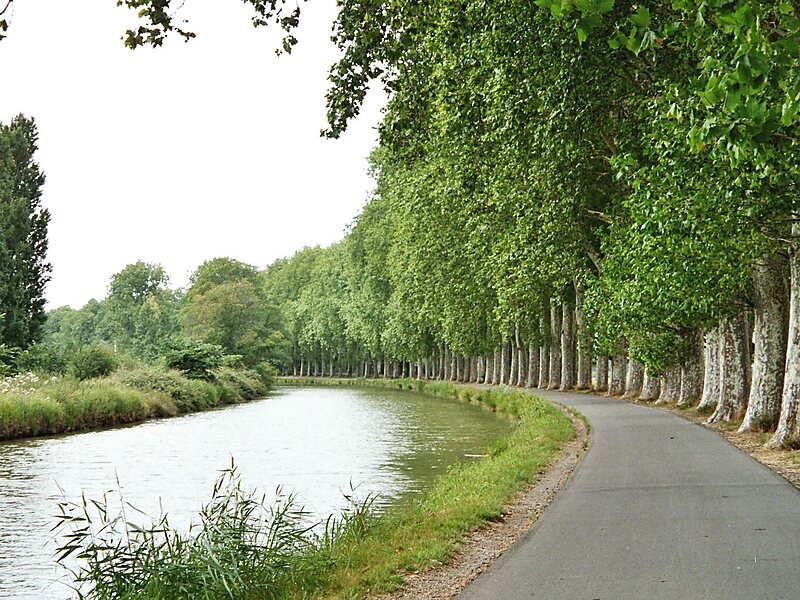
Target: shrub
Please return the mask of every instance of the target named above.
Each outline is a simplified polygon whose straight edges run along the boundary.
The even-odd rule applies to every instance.
[[[2,344],[0,344],[0,376],[10,375],[16,371],[16,362],[19,349]]]
[[[223,348],[219,345],[201,342],[187,342],[186,344],[169,352],[166,358],[167,367],[181,372],[190,379],[196,379],[209,380],[213,378],[212,371],[223,365]]]
[[[36,343],[25,350],[20,352],[16,359],[16,369],[20,372],[63,373],[67,368],[67,361],[64,353],[42,343]]]
[[[227,403],[237,402],[252,399],[259,396],[264,395],[268,392],[269,388],[267,384],[261,380],[260,376],[254,371],[246,369],[234,369],[222,367],[214,371],[215,382],[218,387],[221,401]]]
[[[259,362],[253,369],[264,384],[271,387],[277,374],[277,370],[274,366],[267,362]]]
[[[212,384],[201,380],[189,380],[178,371],[152,367],[145,367],[129,371],[120,371],[116,373],[115,379],[120,385],[130,387],[138,390],[165,394],[173,400],[178,411],[182,413],[196,411],[216,405],[218,396],[215,391]]]
[[[71,359],[69,365],[69,373],[79,380],[84,380],[108,375],[114,371],[118,366],[119,362],[117,356],[108,348],[101,346],[90,346],[76,352]]]

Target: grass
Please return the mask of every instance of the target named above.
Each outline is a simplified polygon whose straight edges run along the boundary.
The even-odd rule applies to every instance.
[[[128,524],[115,531],[101,523],[126,523],[128,519],[100,519],[100,527],[108,536],[87,535],[86,508],[72,507],[76,521],[62,520],[77,532],[63,546],[84,557],[84,568],[75,575],[75,582],[111,592],[85,596],[97,600],[132,598],[261,598],[361,598],[371,593],[395,590],[403,583],[403,575],[446,562],[468,534],[502,518],[504,506],[555,459],[563,445],[575,436],[570,419],[552,405],[526,392],[508,388],[480,388],[414,380],[291,380],[291,384],[361,385],[414,390],[443,398],[474,402],[516,418],[515,431],[495,442],[484,459],[454,467],[439,477],[420,498],[378,518],[368,514],[369,501],[358,504],[340,519],[329,519],[319,530],[309,531],[300,519],[292,518],[293,506],[285,502],[255,510],[260,505],[235,486],[223,495],[217,487],[210,506],[228,506],[225,521],[239,525],[222,527],[213,519],[201,518],[204,526],[195,537],[181,537],[160,522],[149,529]],[[275,542],[281,540],[282,555],[275,559]],[[208,531],[229,532],[227,536],[209,536]],[[131,551],[148,559],[132,559]],[[280,531],[280,535],[263,535],[270,531]],[[168,587],[179,581],[182,587]],[[275,525],[276,514],[281,526]]]
[[[256,373],[242,369],[220,369],[212,382],[187,379],[178,372],[154,367],[140,367],[130,370],[120,370],[107,377],[81,381],[71,376],[41,377],[29,374],[4,379],[0,388],[0,439],[32,437],[105,428],[138,422],[152,418],[168,417],[243,401],[262,396],[268,392],[269,384],[261,380]]]

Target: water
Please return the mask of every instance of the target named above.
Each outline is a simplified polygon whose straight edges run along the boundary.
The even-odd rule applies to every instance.
[[[438,473],[456,463],[484,453],[492,441],[511,430],[511,422],[475,406],[402,391],[348,388],[282,388],[266,399],[246,404],[119,429],[20,442],[0,443],[0,598],[69,598],[62,571],[54,565],[52,529],[59,499],[78,501],[84,491],[89,498],[99,498],[105,491],[121,491],[125,500],[153,517],[165,509],[173,526],[186,527],[209,497],[218,474],[235,460],[246,488],[270,495],[281,485],[284,492],[296,494],[301,504],[319,519],[346,507],[344,496],[354,485],[356,498],[378,493],[377,510],[382,510],[424,490]],[[145,523],[148,519],[129,516],[130,520]]]

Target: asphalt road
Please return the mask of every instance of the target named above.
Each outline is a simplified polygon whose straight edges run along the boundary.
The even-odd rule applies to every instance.
[[[458,596],[462,600],[546,599],[551,600],[701,599],[800,600],[800,491],[713,432],[664,411],[590,395],[537,391],[541,396],[578,409],[589,419],[592,428],[590,449],[563,490],[528,533]]]

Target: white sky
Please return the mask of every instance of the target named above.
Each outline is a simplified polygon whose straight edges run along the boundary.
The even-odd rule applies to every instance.
[[[373,91],[360,116],[340,140],[323,140],[318,133],[325,124],[324,94],[327,88],[327,70],[338,54],[329,39],[335,0],[317,0],[303,5],[305,22],[298,35],[300,42],[291,56],[277,57],[278,28],[253,29],[248,9],[238,0],[187,0],[180,13],[198,37],[186,44],[176,38],[159,49],[125,49],[120,38],[136,18],[111,0],[16,0],[7,39],[0,41],[0,121],[7,123],[17,112],[36,117],[40,135],[38,161],[47,178],[43,201],[51,212],[49,259],[54,268],[47,292],[50,309],[66,304],[77,308],[93,297],[103,298],[111,275],[137,259],[164,264],[175,286],[185,285],[189,273],[204,260],[226,255],[260,267],[307,246],[337,241],[364,203],[371,188],[366,158],[376,141],[383,95]]]

